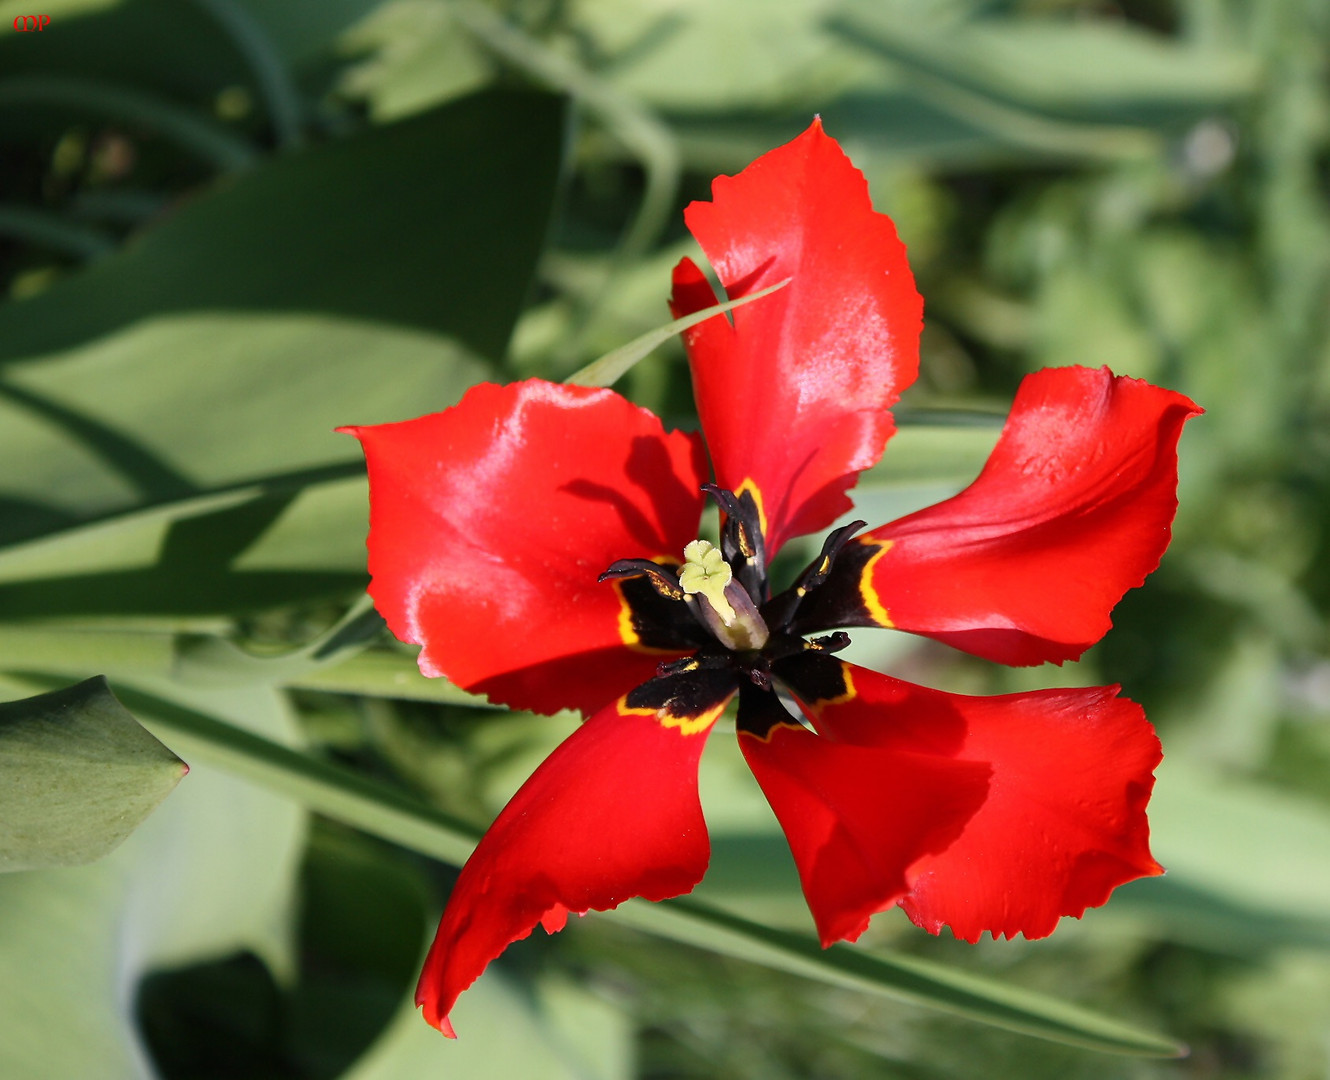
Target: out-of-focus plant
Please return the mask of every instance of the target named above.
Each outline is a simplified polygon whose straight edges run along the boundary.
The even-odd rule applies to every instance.
[[[273,1076],[387,1080],[450,1068],[460,1076],[1282,1076],[1322,1076],[1329,1016],[1330,672],[1326,639],[1330,521],[1327,11],[1317,0],[1034,0],[466,2],[462,0],[52,0],[42,33],[10,31],[32,5],[0,3],[0,447],[0,679],[13,700],[105,673],[121,702],[193,769],[148,821],[111,855],[88,866],[16,872],[0,879],[0,1072],[26,1077]],[[419,674],[363,606],[364,468],[336,423],[386,421],[447,407],[473,382],[533,374],[556,380],[665,320],[661,283],[685,250],[680,205],[804,127],[816,111],[868,175],[876,203],[898,221],[927,303],[921,382],[902,403],[892,453],[860,482],[861,513],[885,521],[956,492],[973,477],[997,435],[992,420],[1023,373],[1050,364],[1100,365],[1176,387],[1209,410],[1186,438],[1175,545],[1151,585],[1116,608],[1114,633],[1076,669],[1002,675],[887,640],[857,657],[952,691],[991,692],[1118,679],[1160,726],[1166,749],[1152,816],[1155,852],[1170,874],[1120,890],[1109,908],[1041,943],[962,944],[900,935],[889,918],[862,943],[875,968],[815,966],[793,868],[736,755],[713,754],[702,774],[715,863],[695,903],[667,919],[634,910],[516,950],[464,999],[467,1038],[446,1046],[403,1007],[426,931],[476,833],[572,723],[503,712]],[[875,985],[987,1018],[1011,986],[1058,995],[1187,1039],[1193,1056],[1172,1064],[1094,1054],[924,1011],[864,992]],[[664,345],[620,384],[673,425],[694,423],[678,346]],[[1015,996],[1016,1025],[1086,1041],[1088,1020]]]

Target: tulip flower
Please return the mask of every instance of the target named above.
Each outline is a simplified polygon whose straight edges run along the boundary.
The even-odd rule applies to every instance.
[[[1118,884],[1162,871],[1150,853],[1146,806],[1162,751],[1142,709],[1107,686],[973,698],[918,686],[841,660],[850,628],[883,627],[923,635],[985,659],[1018,666],[1075,659],[1109,630],[1111,608],[1159,564],[1176,510],[1177,444],[1184,422],[1201,410],[1182,395],[1099,369],[1047,369],[1024,379],[995,449],[976,481],[953,498],[873,530],[857,520],[828,532],[816,557],[790,582],[772,583],[771,562],[790,539],[826,531],[849,513],[857,474],[876,463],[894,430],[890,408],[916,376],[923,307],[892,221],[872,209],[865,180],[817,121],[801,136],[713,186],[713,201],[691,204],[685,218],[730,299],[788,280],[787,286],[685,332],[702,433],[667,432],[656,417],[610,390],[543,382],[475,386],[450,410],[401,423],[347,429],[362,441],[370,476],[370,593],[395,635],[421,646],[420,669],[519,710],[581,710],[587,717],[516,793],[460,871],[416,994],[428,1021],[451,1036],[448,1015],[459,995],[512,941],[635,896],[658,900],[689,892],[703,876],[710,851],[697,789],[698,761],[709,732],[732,703],[739,746],[788,839],[822,944],[858,938],[874,913],[896,905],[927,931],[1036,937],[1105,900]],[[687,258],[674,271],[672,310],[681,317],[717,303],[704,274]],[[717,503],[722,527],[713,542],[698,536],[705,500]]]

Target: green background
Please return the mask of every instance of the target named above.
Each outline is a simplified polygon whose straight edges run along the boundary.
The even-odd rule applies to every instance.
[[[0,0],[0,698],[21,699],[102,673],[129,710],[192,768],[141,828],[98,862],[0,874],[0,1075],[14,1080],[528,1078],[1323,1078],[1330,1069],[1330,430],[1330,7],[1320,0],[538,0],[47,0],[44,32],[11,30],[33,3]],[[1159,571],[1119,606],[1108,638],[1077,665],[1007,670],[890,633],[856,635],[857,659],[947,690],[984,693],[1119,681],[1158,726],[1167,751],[1150,817],[1166,877],[1135,883],[1046,941],[964,944],[923,934],[895,912],[878,917],[859,951],[983,977],[987,1014],[1033,990],[1191,1045],[1179,1061],[1061,1046],[871,992],[889,976],[790,970],[797,947],[682,912],[593,917],[514,947],[458,1004],[456,1044],[427,1029],[408,1002],[418,962],[467,841],[575,721],[503,713],[418,674],[363,606],[366,490],[358,446],[333,427],[397,420],[446,407],[476,380],[561,377],[666,321],[669,267],[692,249],[680,211],[711,182],[802,130],[816,113],[867,175],[876,205],[897,220],[927,305],[922,374],[899,408],[900,433],[858,489],[859,514],[875,524],[952,494],[977,473],[1022,374],[1050,364],[1099,364],[1185,392],[1208,410],[1184,435],[1176,538]],[[703,794],[716,852],[701,900],[778,932],[811,930],[783,840],[730,740],[714,738],[703,766]],[[666,343],[616,385],[678,426],[696,424],[677,340]],[[121,748],[104,791],[135,791],[145,814],[180,775],[170,754]],[[0,769],[29,769],[35,752],[0,721]],[[955,1010],[930,974],[919,996]],[[111,846],[128,829],[106,827],[85,844]],[[87,716],[121,716],[94,695]]]

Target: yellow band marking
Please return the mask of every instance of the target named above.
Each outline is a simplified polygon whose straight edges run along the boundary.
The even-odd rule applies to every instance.
[[[772,724],[764,735],[759,735],[751,731],[742,730],[738,731],[739,738],[750,738],[765,744],[769,744],[777,730],[789,730],[817,737],[816,733],[810,731],[796,719],[791,717],[789,721],[779,721]]]
[[[719,719],[734,694],[730,694],[719,704],[696,716],[679,716],[672,713],[667,707],[655,708],[634,708],[627,705],[627,694],[618,701],[618,711],[624,715],[638,715],[654,717],[663,727],[679,729],[681,734],[686,735],[698,734],[707,730]]]
[[[842,693],[833,698],[804,701],[800,699],[800,704],[806,707],[806,711],[812,714],[814,719],[819,718],[826,707],[846,704],[857,697],[857,689],[854,684],[853,675],[853,666],[845,661],[839,661],[845,688]]]
[[[750,478],[745,478],[733,492],[734,496],[739,497],[746,491],[751,495],[758,513],[759,523],[763,537],[766,537],[769,531],[767,518],[761,493],[754,481]]]
[[[622,642],[631,650],[649,655],[678,656],[681,650],[656,647],[643,644],[633,624],[632,610],[622,590],[622,581],[612,578],[609,582],[619,603],[619,609],[617,621],[617,629]]]
[[[873,572],[877,563],[893,546],[892,540],[880,541],[860,540],[860,544],[878,544],[879,550],[869,558],[862,571],[859,586],[862,601],[870,617],[880,626],[891,629],[894,624],[872,583]]]

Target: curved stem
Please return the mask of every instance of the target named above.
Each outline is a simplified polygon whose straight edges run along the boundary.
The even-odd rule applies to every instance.
[[[0,107],[41,105],[63,107],[112,119],[139,124],[173,140],[183,148],[223,171],[237,171],[252,167],[260,157],[250,144],[188,109],[137,90],[103,80],[65,76],[28,75],[0,80]]]
[[[303,141],[301,118],[302,110],[299,93],[280,55],[262,26],[234,0],[195,0],[227,33],[250,67],[262,94],[279,146],[289,149],[299,146]]]
[[[31,244],[64,254],[87,260],[103,257],[116,249],[116,243],[112,237],[100,230],[75,224],[57,215],[23,206],[0,205],[0,234],[16,238]]]

